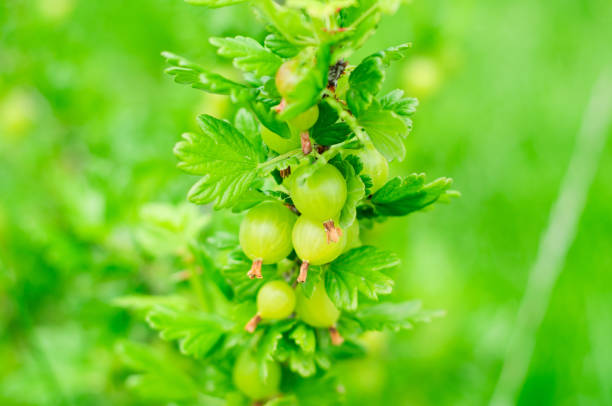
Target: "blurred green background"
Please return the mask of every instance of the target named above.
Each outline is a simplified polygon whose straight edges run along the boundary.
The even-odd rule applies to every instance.
[[[141,206],[149,202],[182,202],[192,179],[177,170],[171,149],[183,131],[195,128],[195,115],[204,112],[229,118],[235,110],[226,100],[177,85],[163,75],[162,50],[169,50],[231,75],[235,74],[227,61],[217,58],[206,37],[242,34],[263,39],[263,30],[246,6],[214,10],[192,7],[178,0],[5,0],[0,3],[0,405],[116,405],[139,404],[124,387],[125,372],[112,351],[117,338],[150,335],[143,324],[109,303],[113,298],[131,292],[168,292],[167,273],[135,248],[131,234]],[[342,367],[349,404],[438,405],[486,405],[493,394],[531,268],[571,156],[593,84],[603,68],[612,66],[612,6],[609,0],[559,1],[502,0],[497,2],[458,0],[415,0],[396,15],[384,19],[376,36],[351,61],[384,47],[412,41],[413,55],[392,69],[385,88],[400,87],[421,100],[405,161],[392,167],[394,173],[426,172],[429,177],[451,176],[464,197],[431,211],[392,221],[364,236],[400,253],[404,264],[396,276],[395,299],[422,298],[427,307],[447,309],[447,317],[405,333],[369,337],[372,355]],[[568,255],[541,325],[536,326],[535,349],[516,402],[522,405],[612,405],[612,195],[612,144],[608,141]]]

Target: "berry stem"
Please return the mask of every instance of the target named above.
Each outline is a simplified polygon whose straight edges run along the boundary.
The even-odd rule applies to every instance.
[[[247,323],[245,326],[245,330],[250,333],[254,333],[255,330],[262,319],[260,315],[258,314],[257,314],[251,318]]]
[[[308,130],[300,133],[300,138],[302,151],[304,155],[309,155],[312,151],[312,145],[310,139]]]
[[[342,230],[338,227],[336,227],[333,220],[329,220],[323,223],[327,234],[327,242],[328,244],[332,242],[337,243],[342,235]]]
[[[335,326],[330,326],[332,327],[329,327],[330,336],[332,345],[337,346],[341,345],[344,341],[344,339],[340,334]]]
[[[276,113],[280,113],[285,110],[286,106],[287,108],[287,103],[285,99],[283,97],[278,105],[274,106],[274,109]]]
[[[309,261],[303,261],[300,267],[299,276],[298,274],[297,282],[301,283],[305,283],[306,282],[309,265]]]
[[[262,259],[255,259],[253,262],[251,267],[247,274],[247,276],[251,279],[257,278],[258,279],[262,279],[263,277],[261,271],[261,269],[263,261]]]

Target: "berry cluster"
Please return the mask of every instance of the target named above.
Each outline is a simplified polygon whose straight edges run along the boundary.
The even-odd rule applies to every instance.
[[[360,232],[390,217],[404,216],[452,197],[451,180],[443,177],[426,184],[424,173],[389,178],[389,161],[402,161],[406,155],[404,141],[411,129],[417,101],[397,89],[381,96],[382,84],[389,65],[406,57],[411,46],[404,44],[372,54],[353,66],[348,61],[351,55],[372,34],[384,13],[394,13],[400,2],[394,0],[276,2],[272,0],[196,0],[200,4],[217,7],[248,1],[267,24],[265,42],[242,36],[210,39],[220,55],[231,58],[235,67],[244,71],[244,81],[236,82],[174,54],[163,53],[171,66],[166,71],[178,82],[211,93],[229,96],[236,110],[233,122],[204,114],[197,117],[202,133],[186,133],[174,148],[181,170],[201,177],[188,192],[190,202],[244,214],[237,237],[214,239],[214,233],[229,234],[219,223],[207,239],[199,241],[191,231],[180,241],[187,241],[189,276],[202,308],[186,313],[163,302],[151,308],[150,301],[139,305],[149,307],[146,320],[165,340],[179,340],[182,353],[210,361],[217,374],[233,381],[233,386],[211,387],[209,394],[226,399],[238,397],[241,405],[254,400],[266,405],[337,404],[340,393],[334,375],[327,372],[339,358],[359,356],[359,340],[364,332],[411,328],[414,323],[429,321],[434,313],[420,309],[420,301],[380,302],[380,296],[390,294],[394,284],[390,271],[401,262],[395,253],[361,243]],[[314,384],[327,388],[311,395],[303,386]],[[228,212],[217,212],[220,220]]]

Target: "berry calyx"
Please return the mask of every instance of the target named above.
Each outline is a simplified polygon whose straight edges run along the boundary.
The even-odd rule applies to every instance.
[[[342,231],[339,227],[335,226],[335,224],[333,220],[329,220],[323,223],[323,224],[326,231],[327,241],[328,244],[334,242],[334,243],[338,242],[340,238],[342,235]]]
[[[292,249],[291,239],[293,226],[296,220],[295,214],[281,203],[268,201],[261,204],[249,210],[240,226],[239,239],[243,252],[254,262],[248,273],[249,278],[262,278],[261,265],[275,263],[288,256]]]
[[[245,330],[251,333],[254,332],[258,324],[262,319],[273,320],[284,319],[293,313],[296,300],[294,291],[284,280],[276,280],[267,283],[260,288],[257,295],[257,314],[245,325]]]
[[[385,157],[371,144],[366,144],[363,149],[356,152],[355,153],[360,159],[363,165],[363,168],[361,173],[370,177],[373,184],[370,190],[372,194],[379,190],[384,185],[387,180],[389,171],[389,164]]]
[[[320,281],[314,288],[311,297],[307,298],[302,291],[302,289],[296,289],[296,313],[298,317],[307,324],[313,327],[324,328],[334,327],[340,317],[340,312],[335,306],[327,294],[323,281]]]
[[[301,167],[297,169],[292,177],[291,188],[291,196],[296,207],[300,212],[313,220],[318,221],[322,223],[331,221],[338,216],[346,200],[347,192],[346,182],[339,170],[332,165],[326,163],[311,174],[312,169],[307,166]],[[331,241],[338,241],[337,232],[331,232],[329,239]],[[332,231],[336,228],[331,224],[324,226],[327,230]]]
[[[267,379],[262,379],[259,372],[259,366],[255,356],[250,350],[245,350],[236,360],[232,373],[233,383],[243,394],[254,400],[262,400],[270,398],[278,394],[281,377],[281,369],[278,363],[271,361],[266,361],[268,373]]]

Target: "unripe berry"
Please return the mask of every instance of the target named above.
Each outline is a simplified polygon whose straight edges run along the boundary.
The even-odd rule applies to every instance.
[[[275,79],[275,84],[278,91],[284,98],[288,98],[295,89],[295,88],[299,82],[299,76],[297,73],[299,66],[298,60],[293,59],[283,63],[279,68],[276,74]]]
[[[261,265],[275,263],[286,257],[292,250],[291,236],[293,224],[296,220],[296,215],[280,203],[267,201],[249,210],[242,222],[240,227],[239,238],[240,244],[245,254],[254,261],[248,276],[253,277],[261,278]]]
[[[281,378],[281,370],[279,364],[272,361],[268,361],[268,375],[265,381],[260,376],[258,363],[254,355],[250,350],[246,350],[238,357],[234,366],[232,376],[234,384],[240,391],[253,400],[260,400],[267,399],[279,393],[279,386]]]
[[[337,345],[341,344],[343,340],[335,327],[341,313],[332,302],[327,294],[324,282],[321,280],[314,288],[311,297],[307,298],[302,291],[302,289],[297,289],[296,296],[296,312],[298,317],[308,325],[319,328],[329,328],[332,340],[332,344]]]
[[[314,327],[329,327],[335,325],[341,313],[332,302],[327,294],[324,283],[325,282],[321,281],[314,287],[311,297],[307,298],[302,291],[302,289],[296,289],[296,312],[298,317],[307,324]]]
[[[283,138],[277,134],[271,131],[264,126],[261,131],[261,135],[264,142],[269,148],[279,154],[283,154],[292,150],[300,148],[301,145],[299,133],[293,131],[290,138]]]
[[[294,172],[291,187],[291,196],[296,207],[301,213],[306,215],[313,220],[324,222],[331,219],[339,214],[346,200],[347,192],[346,182],[339,170],[330,164],[325,164],[319,168],[313,173],[309,174],[310,166],[305,166],[301,167]]]
[[[259,322],[263,319],[273,320],[286,318],[292,314],[294,310],[296,300],[294,291],[284,280],[276,280],[267,283],[259,289],[257,296],[257,313],[247,324],[244,329],[250,332],[254,332]]]
[[[319,222],[314,221],[303,215],[299,217],[294,226],[292,234],[292,240],[297,255],[302,261],[298,282],[305,282],[309,265],[321,265],[332,261],[341,254],[346,244],[346,235],[339,229],[338,240],[334,242],[329,239],[327,231],[323,225]]]
[[[302,113],[301,113],[294,118],[288,121],[288,123],[293,132],[294,131],[298,133],[310,129],[317,122],[319,115],[319,109],[317,105],[310,108]]]
[[[361,173],[370,177],[373,184],[372,188],[370,189],[372,194],[381,188],[386,182],[388,177],[389,169],[388,161],[386,159],[372,144],[368,144],[364,146],[364,148],[354,153],[359,157],[363,165],[363,169]]]

